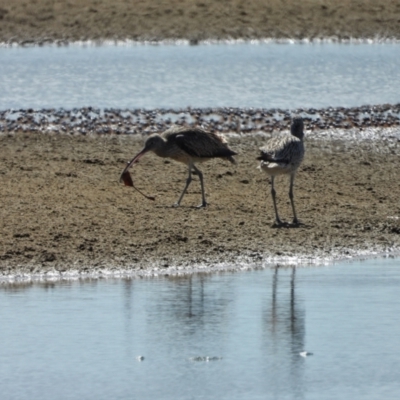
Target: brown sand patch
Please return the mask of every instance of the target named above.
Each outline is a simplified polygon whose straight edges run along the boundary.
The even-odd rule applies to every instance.
[[[180,208],[172,208],[184,184],[186,167],[175,162],[161,159],[151,154],[144,157],[132,171],[135,184],[148,194],[158,196],[155,202],[148,201],[130,188],[124,186],[117,181],[126,161],[142,147],[142,141],[132,136],[98,137],[20,133],[0,136],[1,155],[0,172],[0,271],[5,274],[17,271],[34,272],[52,270],[64,271],[75,268],[82,271],[110,265],[135,269],[146,268],[153,262],[165,267],[173,265],[193,265],[197,263],[234,262],[244,255],[256,263],[268,256],[294,256],[302,253],[327,255],[352,251],[400,247],[400,188],[398,184],[398,143],[391,147],[384,143],[358,144],[342,141],[318,141],[306,139],[307,154],[295,183],[295,198],[298,215],[304,225],[295,229],[272,229],[273,209],[266,178],[257,168],[258,147],[264,142],[260,137],[231,138],[229,145],[239,153],[236,167],[217,159],[202,165],[209,207],[199,210],[194,208],[200,201],[200,186],[196,176]],[[278,178],[277,187],[281,217],[287,221],[292,218],[289,200],[287,178]]]
[[[293,1],[271,0],[267,1],[257,0],[164,0],[129,1],[123,0],[70,0],[66,1],[44,0],[0,0],[0,41],[7,42],[11,41],[20,42],[58,40],[117,39],[151,40],[190,38],[190,40],[252,38],[310,38],[332,36],[343,38],[354,37],[358,38],[373,37],[400,37],[400,0],[313,0]]]

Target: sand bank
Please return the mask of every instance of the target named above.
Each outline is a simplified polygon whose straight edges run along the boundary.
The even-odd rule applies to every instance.
[[[203,164],[207,197],[210,204],[206,209],[195,209],[200,200],[200,186],[196,177],[179,208],[172,207],[184,185],[186,166],[148,154],[133,170],[132,174],[138,187],[148,194],[157,196],[153,203],[118,182],[119,176],[125,164],[143,145],[144,137],[137,135],[76,135],[32,132],[4,133],[0,135],[2,151],[0,169],[0,232],[0,273],[4,275],[19,273],[64,273],[75,271],[82,273],[110,270],[143,271],[156,267],[166,272],[182,267],[229,265],[255,265],[301,260],[309,262],[385,252],[389,254],[400,250],[400,193],[398,165],[399,145],[398,128],[385,128],[306,130],[306,156],[295,181],[295,198],[298,215],[303,224],[296,228],[273,228],[273,207],[266,178],[257,168],[258,149],[271,134],[234,135],[229,138],[231,147],[239,153],[236,167],[217,159]],[[288,180],[283,177],[278,179],[277,188],[281,217],[288,222],[292,217],[288,195]]]
[[[186,39],[194,43],[202,40],[219,39],[293,38],[297,39],[308,38],[334,37],[339,39],[358,38],[400,38],[400,0],[308,0],[298,1],[268,0],[226,0],[222,1],[204,0],[150,0],[130,2],[123,0],[72,0],[66,1],[44,0],[0,0],[0,42],[29,44],[34,43],[45,43],[57,41],[61,43],[83,40],[120,40],[157,41],[167,39]]]

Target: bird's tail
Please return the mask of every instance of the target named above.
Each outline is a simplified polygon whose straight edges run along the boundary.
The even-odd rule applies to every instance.
[[[232,156],[229,156],[225,158],[233,164],[237,164],[237,162]]]
[[[276,158],[266,153],[262,153],[258,158],[257,156],[257,160],[268,161],[266,162],[284,163],[289,163],[289,161],[285,159],[281,158]]]

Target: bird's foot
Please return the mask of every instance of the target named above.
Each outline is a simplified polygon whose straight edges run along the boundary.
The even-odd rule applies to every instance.
[[[273,224],[272,226],[273,228],[277,228],[281,227],[285,225],[285,223],[283,223],[280,219],[276,219]]]
[[[178,208],[180,205],[181,204],[177,202],[173,204],[172,207],[174,208]]]
[[[196,207],[197,209],[198,207],[198,209],[207,207],[208,203],[204,201],[202,203]]]
[[[297,227],[303,225],[305,225],[296,218],[294,218],[291,225],[295,227]]]

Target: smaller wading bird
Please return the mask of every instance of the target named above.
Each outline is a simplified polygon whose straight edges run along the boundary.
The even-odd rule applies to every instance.
[[[199,207],[204,207],[207,205],[204,188],[202,172],[194,165],[199,162],[203,162],[213,158],[224,158],[235,164],[233,157],[236,153],[229,148],[224,137],[211,132],[207,132],[199,128],[181,127],[172,127],[160,135],[156,134],[151,135],[146,141],[144,147],[127,165],[121,176],[121,180],[128,186],[133,186],[132,180],[129,174],[128,169],[142,157],[146,152],[153,151],[158,157],[167,157],[180,162],[185,163],[188,167],[188,177],[184,188],[175,206],[179,206],[184,195],[188,187],[192,180],[192,173],[193,171],[199,176],[202,194],[202,202]]]
[[[303,141],[304,135],[303,131],[304,127],[302,118],[293,118],[291,129],[291,135],[287,135],[271,138],[266,145],[260,148],[261,154],[257,159],[261,160],[260,169],[267,173],[271,178],[271,192],[275,213],[275,224],[279,226],[282,222],[279,217],[276,202],[276,192],[274,188],[274,180],[277,175],[286,174],[290,174],[290,181],[289,196],[294,216],[293,220],[293,224],[298,224],[299,222],[297,218],[293,198],[293,185],[296,172],[304,157],[305,150]]]

